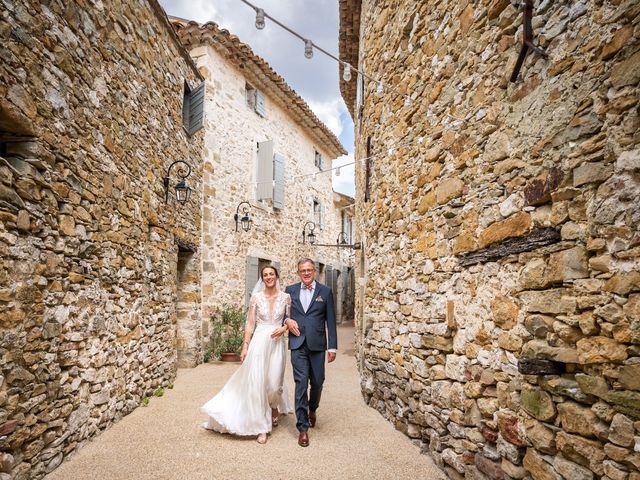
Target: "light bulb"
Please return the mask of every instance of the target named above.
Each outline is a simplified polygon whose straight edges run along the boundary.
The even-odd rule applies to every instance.
[[[305,50],[304,54],[307,59],[311,59],[313,56],[313,42],[310,40],[305,40]]]
[[[376,94],[379,96],[381,96],[383,92],[383,85],[381,81],[378,81],[376,90]]]
[[[255,27],[260,30],[261,30],[265,28],[265,13],[263,9],[259,8],[256,10],[256,14]]]
[[[340,176],[340,168],[339,166],[336,170],[335,174],[337,175],[335,176]]]
[[[404,105],[405,107],[409,107],[411,104],[411,99],[409,95],[405,95],[404,100]]]
[[[343,67],[343,79],[345,82],[349,82],[350,81],[352,77],[351,72],[351,68],[349,64],[347,63],[345,63]]]

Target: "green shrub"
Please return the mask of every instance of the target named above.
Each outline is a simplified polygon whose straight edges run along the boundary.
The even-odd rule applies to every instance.
[[[244,338],[244,331],[246,319],[246,315],[244,307],[239,305],[233,305],[225,303],[213,312],[210,319],[212,325],[211,342],[211,352],[216,358],[220,357],[222,353],[232,352],[238,354],[241,352]]]

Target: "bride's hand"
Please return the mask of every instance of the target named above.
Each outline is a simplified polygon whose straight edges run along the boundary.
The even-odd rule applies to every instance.
[[[273,339],[280,337],[288,330],[286,326],[282,326],[284,327],[280,327],[274,330],[271,335],[271,338],[275,338]]]
[[[245,362],[244,361],[247,355],[248,348],[245,345],[242,349],[240,356],[241,362]]]

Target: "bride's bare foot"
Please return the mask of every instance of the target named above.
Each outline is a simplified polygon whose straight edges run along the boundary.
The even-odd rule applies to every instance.
[[[257,438],[257,442],[261,444],[265,444],[267,440],[267,434],[265,433],[260,433]]]
[[[277,408],[276,409],[272,409],[272,426],[274,426],[274,427],[278,425],[279,412]]]

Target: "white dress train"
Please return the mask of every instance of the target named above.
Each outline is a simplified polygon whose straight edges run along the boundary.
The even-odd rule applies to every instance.
[[[269,302],[262,291],[251,296],[247,322],[250,329],[255,328],[245,360],[227,382],[218,394],[201,407],[201,411],[209,416],[203,427],[223,433],[229,433],[245,436],[251,436],[272,431],[271,408],[278,408],[280,413],[287,414],[293,412],[286,387],[283,383],[286,358],[286,346],[285,337],[271,338],[271,333],[282,325],[282,320],[290,304],[290,296],[280,291],[274,302],[273,311],[269,312]]]

